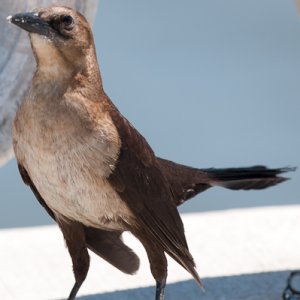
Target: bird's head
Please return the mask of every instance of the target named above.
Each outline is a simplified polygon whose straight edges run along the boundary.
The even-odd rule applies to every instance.
[[[89,58],[90,54],[94,55],[94,45],[92,31],[87,21],[84,16],[68,7],[53,6],[48,8],[39,8],[31,12],[21,13],[8,17],[8,21],[29,32],[30,37],[33,50],[37,63],[38,69],[47,71],[48,74],[57,75],[61,75],[64,70],[79,69],[84,66]]]

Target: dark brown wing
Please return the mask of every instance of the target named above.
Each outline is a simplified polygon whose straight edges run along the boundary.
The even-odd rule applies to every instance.
[[[190,272],[199,283],[200,280],[194,268],[195,266],[191,255],[188,250],[182,222],[173,199],[171,188],[159,165],[153,152],[145,140],[134,128],[118,111],[111,102],[108,108],[111,117],[118,131],[121,141],[121,149],[118,161],[115,169],[109,178],[109,182],[119,194],[121,198],[131,210],[135,217],[134,224],[129,224],[130,228],[137,237],[143,242],[141,238],[145,237],[156,243],[164,251]]]
[[[134,274],[139,268],[139,259],[137,255],[128,247],[123,243],[121,236],[122,232],[114,231],[107,231],[95,228],[87,227],[85,225],[84,229],[85,231],[86,241],[88,248],[111,264],[123,272],[129,274]]]
[[[82,224],[83,230],[84,228],[86,246],[95,253],[104,259],[123,272],[129,274],[133,274],[138,270],[139,266],[139,259],[135,253],[128,247],[124,244],[121,238],[122,232],[113,232],[102,230],[95,228],[85,226]],[[29,186],[37,199],[41,205],[45,208],[49,215],[56,221],[55,215],[51,209],[49,208],[31,180],[25,168],[21,164],[17,164],[22,178],[25,184]],[[77,247],[81,247],[79,243]]]

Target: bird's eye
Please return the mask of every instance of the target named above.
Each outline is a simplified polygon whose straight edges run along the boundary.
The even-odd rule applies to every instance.
[[[69,15],[63,15],[61,18],[61,23],[64,25],[65,29],[70,30],[73,28],[74,22],[73,18]]]

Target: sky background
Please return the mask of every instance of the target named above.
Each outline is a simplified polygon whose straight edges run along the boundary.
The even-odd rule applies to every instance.
[[[95,41],[105,89],[108,94],[121,111],[147,139],[157,155],[181,163],[202,168],[215,167],[235,167],[262,164],[271,167],[300,166],[300,19],[293,0],[187,0],[150,1],[130,0],[103,0],[99,2],[94,28]],[[267,205],[300,204],[299,185],[299,171],[287,175],[293,179],[279,186],[262,191],[236,192],[215,187],[181,206],[181,213]],[[0,228],[51,224],[50,219],[21,180],[14,160],[0,169],[1,196],[0,207]]]

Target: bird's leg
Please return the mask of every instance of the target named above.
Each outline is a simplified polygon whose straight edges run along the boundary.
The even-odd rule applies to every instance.
[[[72,255],[69,247],[68,246],[70,254],[72,258],[73,266],[73,270],[75,278],[75,282],[73,287],[68,298],[68,300],[74,300],[82,284],[85,279],[88,272],[89,266],[89,256],[87,250],[88,249],[84,246],[85,247],[80,250],[74,255],[74,251]]]
[[[143,244],[146,250],[150,264],[151,272],[153,276],[156,281],[156,293],[155,300],[164,300],[164,293],[166,284],[167,274],[167,260],[164,251],[157,246],[159,245],[156,245],[147,241],[146,243],[142,238],[141,241]]]
[[[82,224],[68,220],[66,221],[62,218],[58,217],[58,223],[61,229],[67,245],[70,255],[72,259],[74,276],[75,276],[75,283],[69,295],[68,300],[74,300],[79,290],[87,275],[89,268],[89,261],[90,261],[88,253],[86,246],[85,233]]]
[[[166,281],[162,282],[157,281],[156,284],[156,293],[155,300],[164,300],[164,294],[166,283]]]
[[[78,282],[76,281],[72,289],[68,298],[68,300],[74,300],[82,284],[82,282]]]

